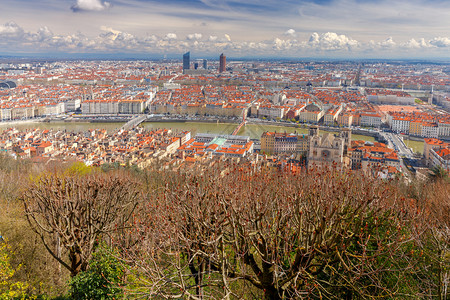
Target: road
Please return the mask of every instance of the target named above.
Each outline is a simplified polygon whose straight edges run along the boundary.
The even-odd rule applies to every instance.
[[[410,161],[414,159],[414,154],[411,149],[406,146],[401,135],[392,133],[384,132],[379,133],[384,137],[387,142],[389,147],[396,150],[397,151],[399,155],[400,165],[402,169],[404,174],[409,174],[408,169],[405,164],[404,159],[408,161]]]
[[[141,123],[146,119],[147,119],[147,115],[137,115],[137,116],[129,121],[121,127],[121,129],[126,130],[127,130],[131,129],[135,127]]]
[[[404,142],[402,137],[398,134],[390,133],[386,132],[382,132],[383,137],[387,140],[389,147],[390,147],[396,150],[401,157],[413,158],[414,154],[411,149],[406,146]]]

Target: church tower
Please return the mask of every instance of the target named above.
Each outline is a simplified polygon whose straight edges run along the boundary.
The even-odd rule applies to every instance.
[[[343,128],[340,132],[340,136],[344,141],[344,156],[347,155],[348,149],[351,145],[351,130],[348,128]]]
[[[310,139],[311,137],[318,136],[319,134],[319,127],[317,125],[313,125],[309,127],[309,135]]]

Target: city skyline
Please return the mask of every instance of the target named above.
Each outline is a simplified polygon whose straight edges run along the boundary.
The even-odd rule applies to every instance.
[[[53,54],[98,54],[138,56],[146,54],[150,57],[176,56],[192,50],[197,56],[212,57],[225,51],[229,57],[268,57],[299,58],[306,57],[341,58],[450,58],[450,2],[441,0],[387,1],[383,0],[358,0],[248,1],[244,3],[211,0],[183,1],[179,0],[157,1],[131,0],[43,0],[39,1],[23,0],[3,0],[0,12],[0,55]]]

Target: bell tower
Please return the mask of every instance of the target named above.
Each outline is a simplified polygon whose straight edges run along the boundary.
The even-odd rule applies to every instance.
[[[348,128],[343,128],[340,132],[340,137],[343,139],[344,143],[344,156],[347,155],[348,148],[350,147],[351,143],[351,130]]]
[[[313,125],[309,127],[309,137],[318,136],[319,134],[319,127],[317,125]]]

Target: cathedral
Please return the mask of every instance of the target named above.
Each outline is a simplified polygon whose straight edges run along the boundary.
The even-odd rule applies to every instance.
[[[347,156],[347,152],[351,142],[351,131],[348,129],[344,129],[337,135],[329,133],[322,135],[319,134],[319,126],[311,126],[309,130],[308,160],[308,166],[311,167],[317,166],[318,167],[335,165],[339,167],[348,167],[350,161]]]

